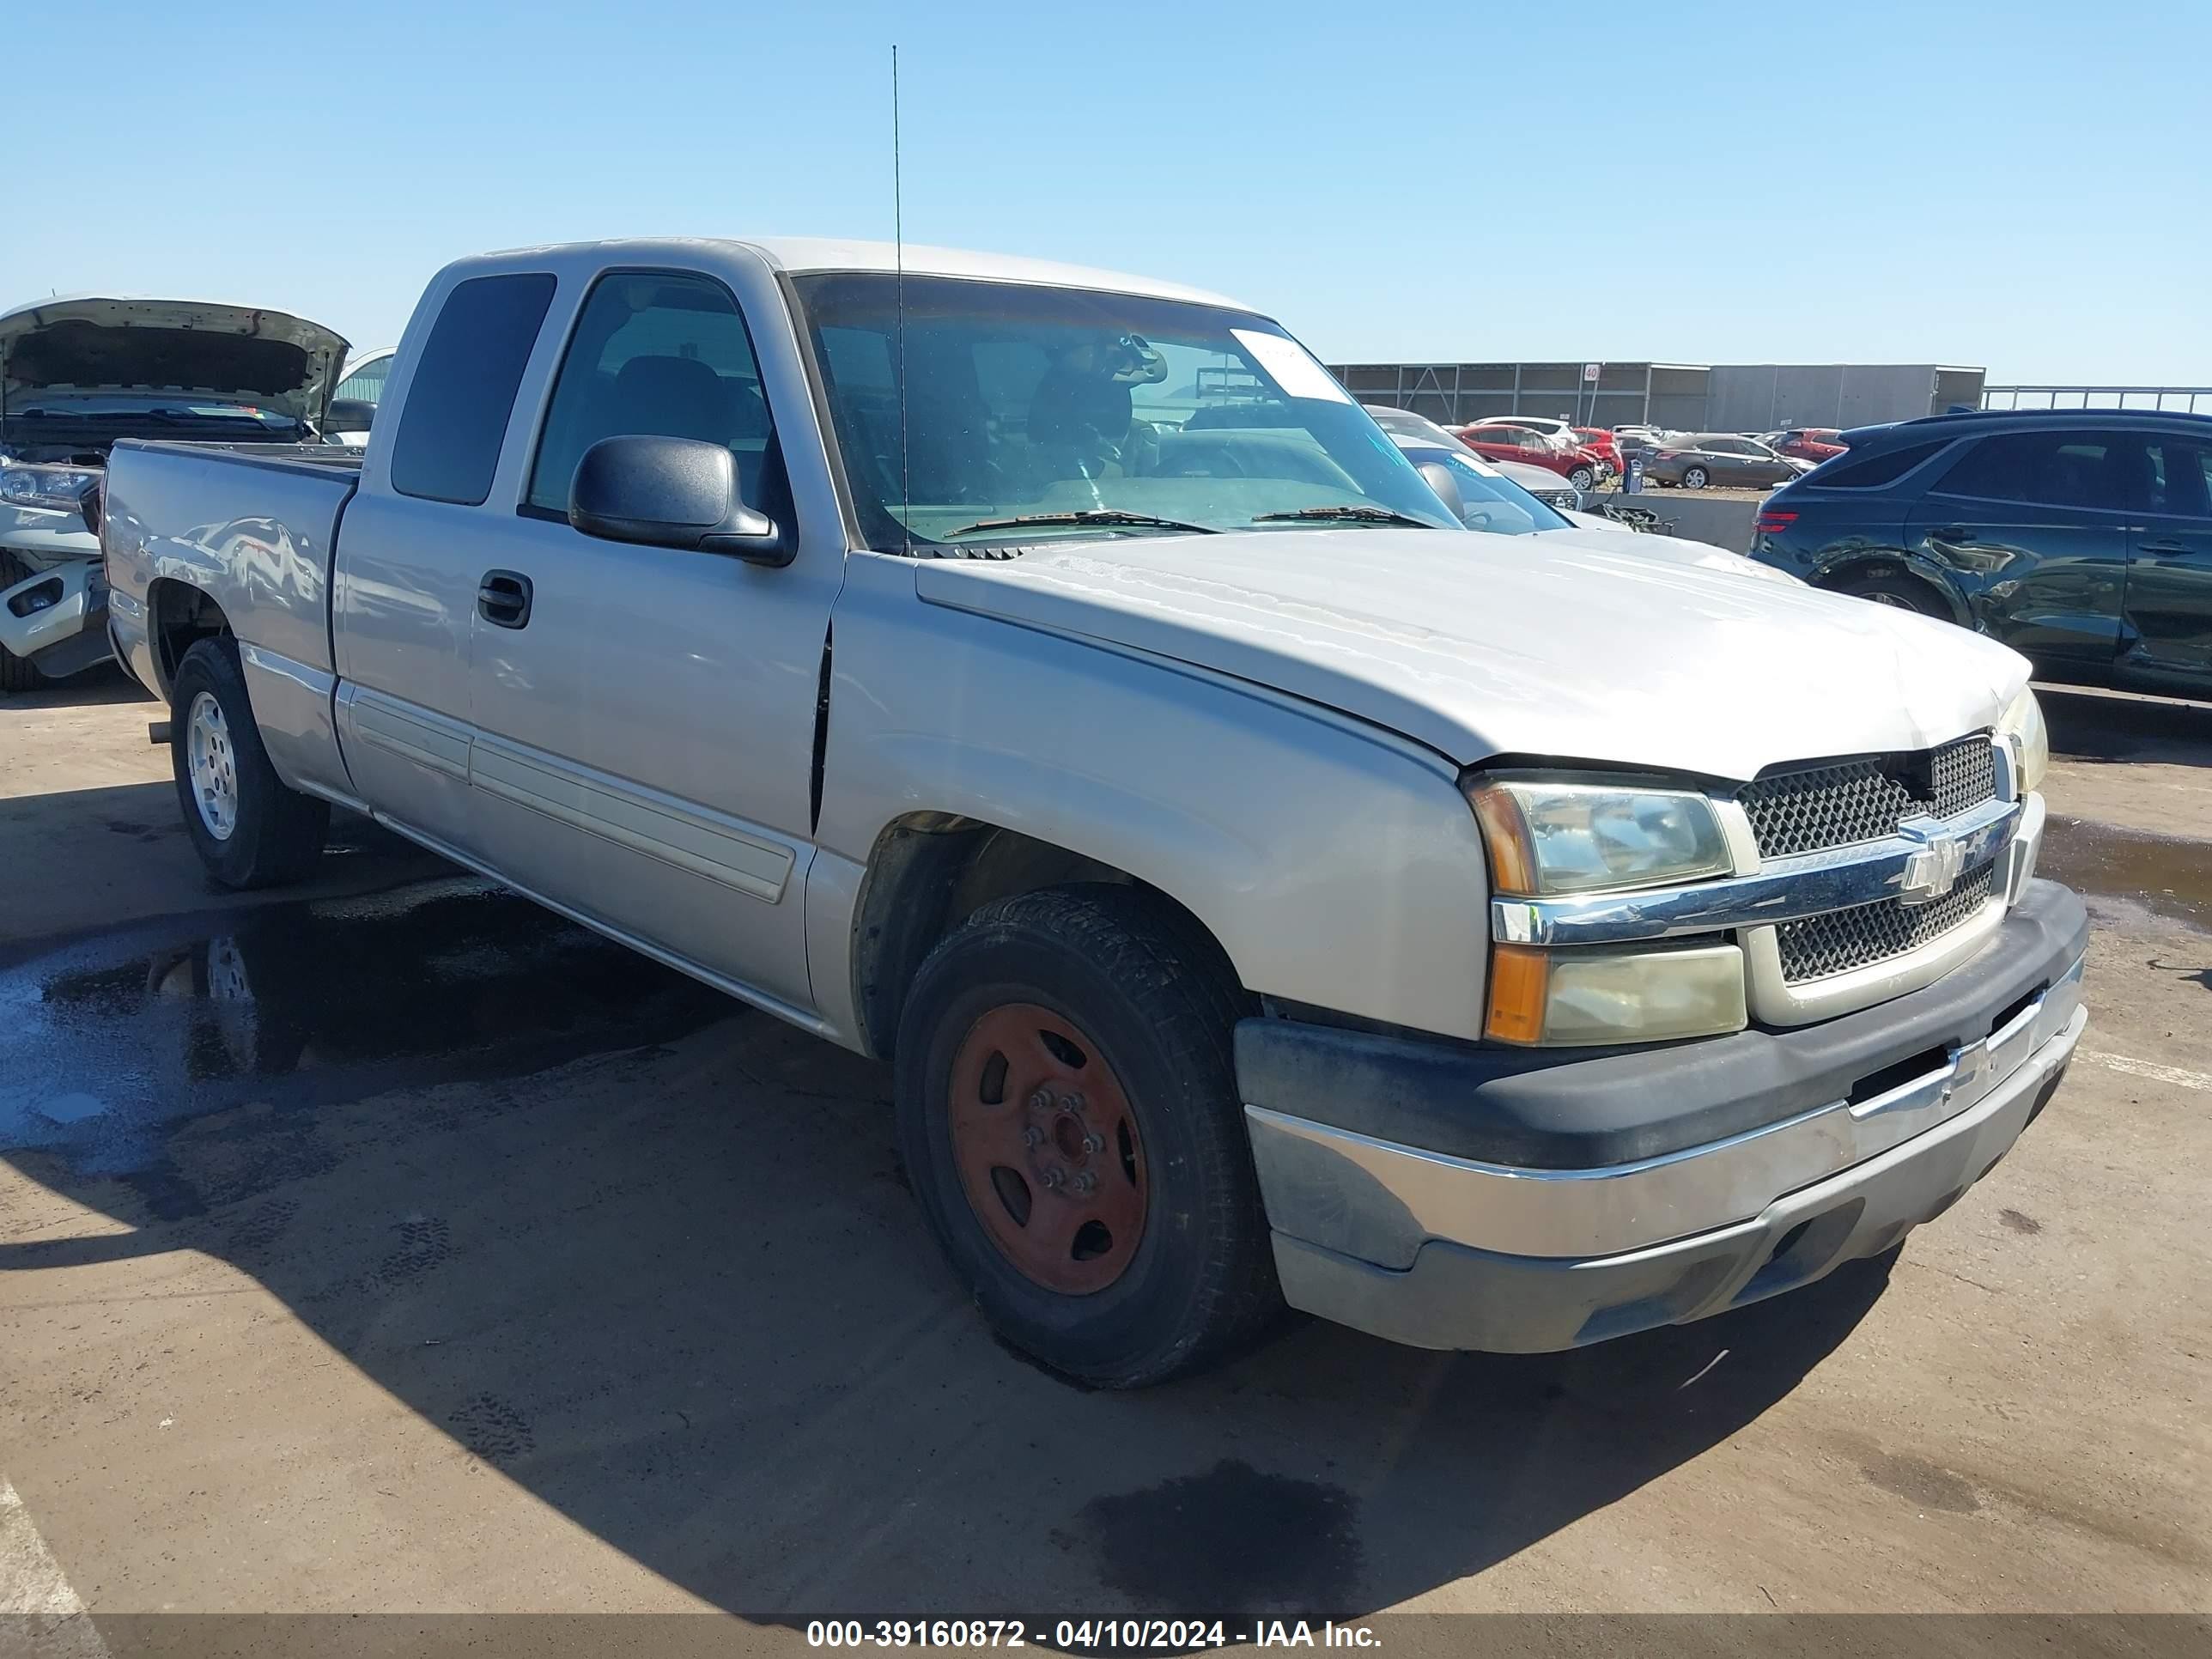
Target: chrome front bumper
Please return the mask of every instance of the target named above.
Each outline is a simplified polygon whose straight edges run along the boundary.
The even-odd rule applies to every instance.
[[[1295,1307],[1394,1340],[1428,1347],[1537,1351],[1569,1347],[1651,1326],[1696,1319],[1806,1283],[1846,1261],[1886,1250],[1914,1225],[1939,1213],[1998,1161],[2054,1089],[2085,1027],[2080,955],[2024,1006],[1992,1010],[1987,1036],[1873,1074],[1880,1085],[1741,1133],[1645,1158],[1595,1167],[1538,1168],[1447,1155],[1248,1103],[1247,1118],[1285,1296]],[[1651,1054],[1654,1089],[1694,1088],[1696,1044]]]

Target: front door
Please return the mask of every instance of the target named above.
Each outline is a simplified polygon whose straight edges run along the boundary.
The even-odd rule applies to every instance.
[[[475,799],[479,829],[493,864],[513,880],[673,958],[789,1006],[809,1006],[801,900],[811,849],[811,765],[825,635],[842,567],[823,543],[782,568],[751,565],[727,555],[617,544],[576,532],[564,516],[576,462],[597,440],[625,434],[675,436],[725,443],[736,453],[744,499],[796,534],[791,501],[747,324],[729,287],[696,270],[615,270],[600,274],[585,297],[551,388],[518,512],[477,544],[488,578],[509,584],[505,599],[478,614],[474,635]]]
[[[2141,439],[2088,428],[2008,433],[1984,438],[1967,449],[1914,505],[1906,525],[1905,547],[1940,567],[1957,571],[1984,631],[2052,668],[2107,672],[2120,650],[2122,605],[2129,559],[2130,505],[2138,499],[2135,475],[2142,459]]]
[[[2136,638],[2124,665],[2158,677],[2179,676],[2176,689],[2190,689],[2200,696],[2212,690],[2212,442],[2152,434],[2148,435],[2150,463],[2148,508],[2131,544],[2125,594],[2126,617]]]

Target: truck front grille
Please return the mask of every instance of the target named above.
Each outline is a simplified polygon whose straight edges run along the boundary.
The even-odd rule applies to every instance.
[[[1769,774],[1746,786],[1739,793],[1763,858],[1784,857],[1878,839],[1894,834],[1903,820],[1917,817],[1951,817],[1995,798],[1995,750],[1987,735],[1976,734],[1926,750],[1867,757]]]
[[[1893,898],[1777,925],[1776,932],[1784,979],[1792,984],[1826,977],[1911,952],[1969,921],[1990,898],[1996,865],[1993,860],[1964,875],[1948,896],[1921,906],[1908,906]]]

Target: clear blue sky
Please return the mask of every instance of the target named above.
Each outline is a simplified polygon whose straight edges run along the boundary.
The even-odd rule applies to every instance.
[[[448,258],[486,248],[623,234],[890,235],[888,46],[902,46],[908,239],[1055,257],[1182,279],[1231,293],[1278,316],[1327,359],[1945,362],[1988,367],[1994,380],[2212,383],[2211,3],[2205,0],[1917,0],[1382,5],[1276,3],[222,3],[80,6],[35,57],[37,94],[14,100],[0,223],[0,307],[56,289],[158,292],[261,301],[329,322],[362,346],[395,340],[422,281]]]

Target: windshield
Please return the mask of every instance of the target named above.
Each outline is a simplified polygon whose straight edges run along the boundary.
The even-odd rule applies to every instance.
[[[1462,502],[1462,520],[1467,528],[1492,533],[1516,535],[1573,527],[1571,520],[1457,445],[1406,451],[1414,463],[1440,465],[1451,471]]]
[[[1304,349],[1263,318],[1216,307],[1092,291],[908,275],[902,283],[906,431],[901,430],[899,296],[896,278],[880,272],[805,276],[794,283],[827,400],[847,487],[866,544],[878,548],[1251,529],[1285,533],[1364,518],[1449,527],[1437,500],[1397,448]]]

